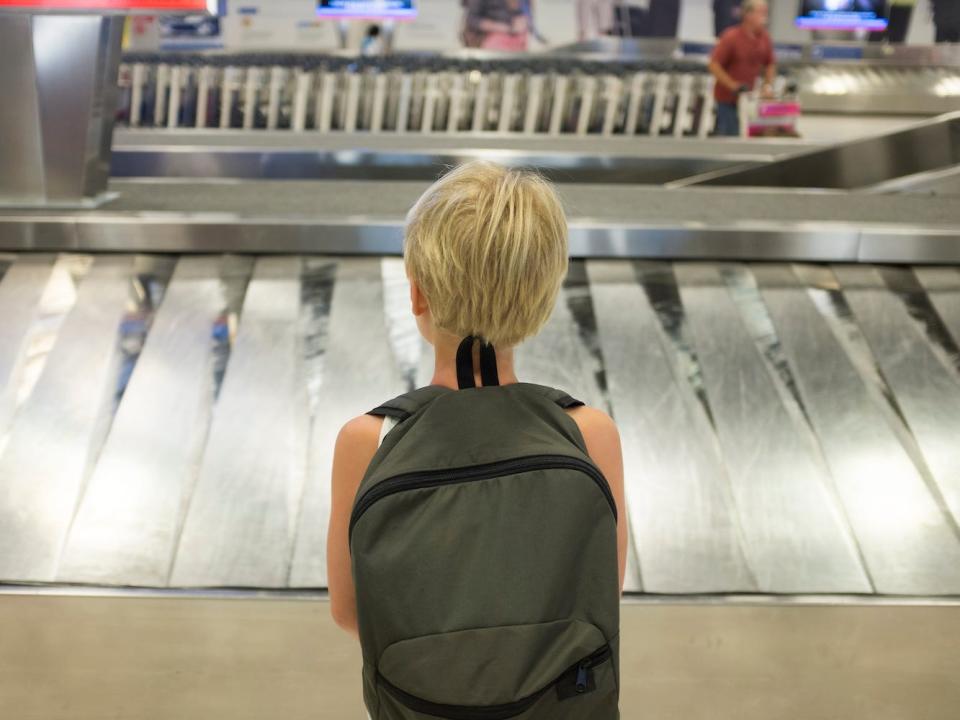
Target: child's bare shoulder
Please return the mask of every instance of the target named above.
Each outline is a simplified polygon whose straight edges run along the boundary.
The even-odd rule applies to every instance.
[[[577,424],[585,436],[589,434],[598,438],[607,437],[619,437],[619,433],[615,422],[607,413],[599,409],[587,406],[580,406],[567,411],[570,416]]]
[[[356,455],[372,455],[371,449],[375,452],[379,439],[379,435],[384,418],[368,415],[362,415],[349,420],[341,429],[336,440],[336,450],[337,454]]]

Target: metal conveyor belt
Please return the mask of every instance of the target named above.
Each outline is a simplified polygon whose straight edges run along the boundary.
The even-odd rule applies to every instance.
[[[54,582],[157,587],[322,588],[326,582],[324,537],[329,506],[329,474],[334,437],[342,423],[398,392],[429,382],[431,360],[409,314],[403,262],[395,258],[77,255],[0,255],[0,579],[6,582]],[[869,593],[930,596],[960,593],[960,305],[960,268],[939,268],[576,260],[548,328],[518,352],[518,373],[523,380],[556,385],[613,414],[622,433],[632,538],[627,589],[651,593]]]

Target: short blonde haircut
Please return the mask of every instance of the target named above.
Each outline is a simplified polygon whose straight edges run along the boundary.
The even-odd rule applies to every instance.
[[[568,267],[567,221],[560,201],[552,185],[534,172],[509,169],[490,162],[470,162],[452,170],[427,190],[408,214],[403,255],[408,273],[424,294],[432,315],[434,326],[458,337],[473,335],[498,347],[510,347],[539,332],[549,318]]]

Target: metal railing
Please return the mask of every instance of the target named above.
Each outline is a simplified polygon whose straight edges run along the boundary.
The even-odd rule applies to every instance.
[[[706,137],[714,127],[713,79],[699,63],[656,61],[617,64],[551,59],[517,61],[405,56],[372,59],[335,56],[254,56],[201,55],[128,57],[121,68],[119,124],[132,127],[265,130],[392,133],[493,133],[550,136],[635,136]]]

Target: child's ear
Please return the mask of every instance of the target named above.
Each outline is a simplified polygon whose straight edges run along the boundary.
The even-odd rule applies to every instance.
[[[419,317],[427,312],[429,308],[427,304],[426,299],[419,287],[413,280],[410,280],[410,295],[413,315]]]

